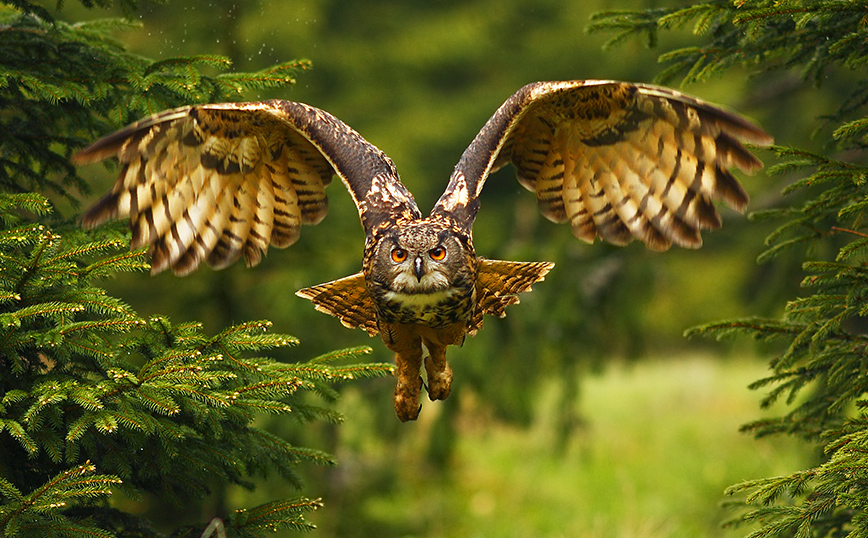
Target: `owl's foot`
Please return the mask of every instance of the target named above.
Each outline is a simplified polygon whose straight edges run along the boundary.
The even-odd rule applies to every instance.
[[[415,377],[415,384],[412,380],[408,383],[403,383],[400,379],[396,387],[394,399],[395,410],[398,418],[403,422],[416,420],[421,409],[421,405],[419,399],[422,385],[422,381],[421,377]]]
[[[451,391],[451,384],[453,376],[452,370],[444,360],[437,361],[428,356],[425,361],[425,365],[428,376],[428,380],[427,389],[429,397],[432,401],[437,400],[445,400],[449,395]]]

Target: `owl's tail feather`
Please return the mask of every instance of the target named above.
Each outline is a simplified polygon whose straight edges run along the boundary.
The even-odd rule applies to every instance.
[[[363,274],[359,272],[350,276],[296,291],[296,295],[310,300],[318,311],[337,317],[343,325],[349,328],[355,328],[359,327],[367,331],[370,336],[376,336],[379,331],[377,324],[375,306],[366,288]]]
[[[532,284],[544,280],[545,275],[552,269],[555,263],[547,262],[524,262],[497,260],[492,260],[480,258],[479,262],[476,288],[477,294],[477,306],[470,324],[468,332],[472,335],[481,328],[484,314],[494,315],[501,318],[505,316],[505,308],[510,305],[520,303],[518,293],[531,291]]]

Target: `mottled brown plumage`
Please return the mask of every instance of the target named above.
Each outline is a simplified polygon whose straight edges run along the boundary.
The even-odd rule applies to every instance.
[[[326,187],[334,174],[341,178],[357,206],[366,237],[362,273],[298,291],[318,309],[339,318],[345,326],[362,328],[396,353],[395,411],[402,420],[414,420],[419,412],[420,372],[424,360],[430,399],[444,399],[450,392],[452,374],[444,358],[447,345],[460,345],[481,327],[484,314],[500,316],[553,267],[550,263],[488,260],[476,255],[471,237],[481,190],[490,173],[512,162],[522,185],[536,194],[542,214],[556,222],[568,222],[575,237],[590,243],[597,238],[620,245],[638,239],[656,251],[675,245],[693,248],[701,246],[700,230],[721,226],[714,202],[720,200],[741,211],[748,197],[729,169],[753,170],[762,165],[742,144],[769,145],[771,137],[743,118],[678,92],[654,86],[607,81],[538,82],[521,88],[496,111],[462,155],[445,190],[428,217],[422,215],[388,157],[337,118],[307,105],[286,101],[197,105],[158,113],[96,142],[75,157],[80,164],[117,156],[122,168],[114,188],[83,216],[84,226],[94,226],[113,218],[130,218],[134,247],[149,245],[154,274],[169,268],[186,275],[204,262],[221,269],[243,256],[249,265],[256,265],[270,245],[283,248],[297,240],[301,224],[317,224],[327,212]]]

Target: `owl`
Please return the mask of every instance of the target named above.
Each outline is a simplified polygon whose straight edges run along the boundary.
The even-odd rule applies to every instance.
[[[701,244],[700,230],[717,228],[722,224],[714,203],[721,201],[741,212],[749,199],[731,172],[734,167],[750,173],[762,164],[743,144],[768,145],[773,139],[760,128],[732,113],[676,91],[657,86],[611,81],[536,82],[520,88],[495,111],[460,157],[441,197],[425,217],[387,156],[344,123],[325,111],[300,103],[281,100],[187,106],[152,115],[98,141],[74,156],[79,165],[117,157],[121,173],[111,191],[83,215],[83,226],[92,227],[114,218],[129,218],[133,248],[148,246],[154,274],[170,268],[180,276],[194,271],[202,262],[221,269],[243,256],[248,266],[256,266],[271,244],[282,249],[297,240],[302,224],[317,224],[328,212],[325,188],[336,175],[347,188],[357,208],[366,237],[361,272],[296,292],[321,311],[338,318],[343,325],[380,336],[385,346],[396,354],[394,409],[402,422],[418,418],[422,387],[433,401],[449,396],[453,375],[445,357],[447,346],[459,346],[481,328],[484,314],[500,316],[552,268],[552,263],[492,260],[476,255],[471,231],[480,205],[479,195],[489,174],[511,163],[521,185],[536,194],[541,213],[551,221],[568,223],[575,237],[590,244],[598,239],[621,246],[637,238],[653,250],[664,251],[672,245],[697,249]]]

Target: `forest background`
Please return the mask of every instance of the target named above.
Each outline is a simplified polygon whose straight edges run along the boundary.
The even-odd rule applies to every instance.
[[[304,470],[306,493],[324,498],[325,507],[312,517],[320,536],[721,536],[723,489],[742,480],[793,472],[813,457],[811,447],[779,439],[755,440],[737,431],[740,424],[756,418],[759,396],[745,387],[763,374],[770,350],[743,341],[725,342],[683,337],[686,328],[718,319],[749,314],[776,316],[803,277],[788,264],[755,264],[772,226],[726,210],[723,230],[706,234],[702,250],[653,253],[638,244],[623,248],[578,243],[567,230],[539,218],[533,197],[522,190],[506,168],[488,182],[474,236],[478,253],[491,258],[555,261],[556,269],[503,320],[487,320],[485,331],[450,353],[457,389],[447,402],[425,405],[419,423],[399,425],[391,410],[392,379],[370,380],[344,387],[338,406],[346,423],[308,428],[299,442],[336,454],[337,468]],[[604,51],[607,35],[585,33],[592,14],[605,9],[653,7],[653,2],[479,0],[436,2],[317,0],[286,2],[191,1],[143,6],[131,16],[142,25],[115,34],[132,52],[156,59],[206,52],[230,57],[235,71],[251,71],[302,57],[311,62],[293,87],[245,94],[244,100],[282,98],[306,102],[334,113],[391,156],[422,209],[437,199],[461,151],[496,107],[517,88],[531,81],[585,78],[651,81],[660,72],[659,53],[698,42],[689,29],[665,33],[653,49],[636,40]],[[372,345],[374,361],[391,360],[385,348],[359,331],[349,331],[292,294],[296,289],[358,271],[363,237],[350,197],[337,185],[330,188],[330,216],[286,251],[273,251],[252,271],[239,264],[218,273],[205,268],[188,277],[124,275],[106,285],[145,316],[160,312],[175,320],[200,319],[211,332],[246,319],[269,318],[279,330],[303,338],[285,357],[310,356],[340,347]],[[710,81],[680,88],[706,100],[732,107],[757,121],[782,144],[816,149],[817,116],[845,91],[847,80],[830,80],[818,90],[786,76],[776,88],[754,86],[745,71],[734,70]],[[202,512],[275,496],[287,486],[275,477],[252,492],[231,488],[217,492]],[[779,205],[784,178],[742,177],[754,211]],[[58,14],[71,21],[105,16],[69,2]],[[92,199],[111,185],[112,171],[93,166]],[[174,510],[152,505],[148,510],[169,520],[178,516]],[[275,419],[271,429],[288,427]]]

